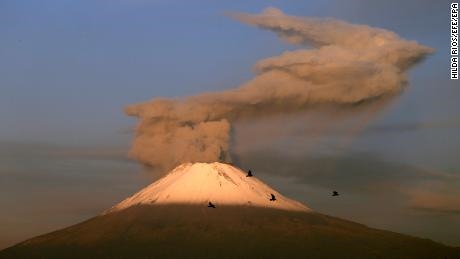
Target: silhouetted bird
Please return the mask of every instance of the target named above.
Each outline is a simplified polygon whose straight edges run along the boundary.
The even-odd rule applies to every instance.
[[[337,191],[333,191],[332,196],[339,196],[339,193]]]
[[[208,207],[212,208],[216,208],[214,204],[211,202],[210,201]]]
[[[246,177],[252,177],[253,176],[251,170],[249,170]]]
[[[276,201],[276,198],[274,194],[271,194],[270,202],[271,201]]]

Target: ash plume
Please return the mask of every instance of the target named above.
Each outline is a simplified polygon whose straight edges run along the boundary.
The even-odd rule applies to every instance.
[[[251,80],[236,88],[220,92],[205,93],[189,97],[172,99],[158,98],[142,103],[131,105],[125,108],[126,114],[139,118],[130,155],[146,165],[167,169],[184,162],[194,162],[231,161],[230,153],[231,125],[236,121],[274,114],[292,113],[301,110],[307,110],[316,106],[330,105],[348,107],[397,95],[407,84],[406,72],[433,51],[431,48],[401,38],[391,31],[337,20],[290,16],[274,8],[268,8],[260,14],[232,13],[231,17],[241,22],[274,32],[283,40],[306,48],[285,52],[280,55],[261,60],[254,65],[255,77]]]

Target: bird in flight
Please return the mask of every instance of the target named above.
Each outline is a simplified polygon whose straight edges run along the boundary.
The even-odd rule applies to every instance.
[[[276,201],[276,198],[274,194],[271,194],[270,202],[271,201]]]
[[[252,177],[253,175],[251,171],[252,170],[249,170],[246,177]]]
[[[339,193],[337,191],[333,191],[332,196],[339,196]]]
[[[208,207],[211,208],[216,208],[216,206],[211,202],[210,201]]]

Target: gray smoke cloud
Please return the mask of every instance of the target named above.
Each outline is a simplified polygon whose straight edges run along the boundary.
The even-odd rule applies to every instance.
[[[236,88],[220,92],[206,93],[185,98],[168,99],[157,98],[147,102],[131,105],[125,108],[126,114],[139,118],[130,155],[147,165],[167,169],[184,162],[193,162],[230,161],[231,124],[236,121],[274,114],[292,113],[318,106],[331,105],[347,107],[396,95],[407,85],[406,71],[434,51],[430,48],[401,38],[391,31],[337,20],[290,16],[274,8],[268,8],[260,14],[232,13],[231,17],[241,22],[274,32],[283,40],[306,48],[285,52],[280,55],[261,60],[254,66],[256,76],[251,80]]]

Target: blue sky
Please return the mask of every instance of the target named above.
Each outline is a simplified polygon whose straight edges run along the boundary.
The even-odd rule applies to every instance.
[[[119,137],[115,135],[133,123],[120,112],[126,104],[147,100],[155,96],[183,96],[205,91],[218,90],[237,86],[251,77],[251,66],[261,58],[279,53],[291,47],[277,40],[274,35],[237,23],[222,14],[229,11],[258,12],[267,6],[276,6],[288,13],[296,15],[333,17],[393,30],[402,36],[435,48],[439,51],[414,71],[413,76],[429,77],[436,82],[443,81],[447,97],[457,93],[448,77],[446,45],[448,41],[448,26],[443,26],[447,9],[442,7],[442,1],[431,5],[430,1],[408,2],[389,1],[385,4],[370,1],[262,1],[218,3],[203,1],[183,2],[177,1],[2,1],[0,12],[0,30],[3,36],[0,40],[0,61],[2,94],[0,98],[0,117],[4,125],[0,131],[0,140],[39,140],[55,142],[88,143],[102,139],[111,143]],[[416,108],[406,107],[400,110],[413,120],[413,113],[426,113],[430,116],[451,116],[444,110],[434,112],[431,106],[423,111],[423,104],[418,103]],[[413,88],[407,106],[441,91],[418,86]],[[443,105],[455,106],[455,100],[446,100],[441,96]],[[79,136],[77,140],[72,137],[75,133]]]
[[[123,115],[124,105],[148,100],[156,96],[174,97],[233,88],[253,77],[251,68],[259,59],[279,54],[294,47],[280,41],[272,33],[241,24],[225,16],[225,12],[236,11],[256,13],[269,6],[275,6],[288,14],[321,17],[331,17],[391,30],[403,37],[434,48],[436,52],[410,72],[410,87],[388,107],[382,113],[369,127],[393,126],[422,123],[428,127],[407,127],[402,130],[364,135],[356,139],[345,157],[352,157],[355,153],[365,152],[378,160],[394,163],[408,165],[459,175],[460,165],[457,158],[460,151],[460,139],[458,135],[460,103],[458,99],[460,92],[459,83],[449,79],[449,1],[372,1],[358,0],[340,1],[168,1],[158,0],[74,1],[66,0],[20,1],[0,1],[0,151],[6,154],[0,168],[1,185],[8,185],[6,196],[29,195],[22,190],[33,186],[41,190],[48,185],[33,178],[35,164],[29,160],[46,147],[60,151],[77,148],[78,158],[83,153],[84,160],[73,158],[71,172],[55,166],[60,156],[46,156],[38,163],[44,174],[54,175],[60,172],[59,180],[66,183],[65,176],[85,171],[79,181],[92,183],[88,190],[97,190],[103,183],[92,180],[90,172],[97,172],[106,176],[120,164],[116,162],[88,166],[88,159],[108,159],[89,155],[110,149],[118,160],[128,149],[135,120]],[[393,226],[382,218],[364,222],[372,225],[429,237],[460,245],[460,236],[448,234],[448,225],[459,218],[459,211],[446,214],[414,214],[413,218],[407,216],[407,210],[393,207],[395,217]],[[353,213],[315,197],[323,186],[314,186],[308,193],[313,196],[313,201],[303,197],[304,190],[296,192],[300,183],[284,183],[279,185],[294,198],[313,203],[321,211],[363,222],[370,213],[360,206]],[[114,191],[104,197],[103,205],[112,204],[149,181],[134,175],[131,187],[121,190],[117,187],[130,179],[117,170],[119,182],[113,180]],[[19,215],[16,205],[8,203],[9,217],[18,217],[17,227],[32,219]],[[34,232],[8,233],[15,238],[4,237],[6,243],[41,231],[54,229],[50,222],[49,228],[39,228]],[[438,181],[435,190],[450,190],[460,186],[458,178],[440,187]],[[64,222],[68,224],[88,216],[86,209],[84,214],[74,215]],[[132,175],[136,165],[128,164],[125,169]],[[91,213],[105,209],[89,204]],[[268,173],[267,179],[276,187],[277,181]],[[60,189],[50,193],[57,195],[66,190]],[[427,231],[420,228],[428,224]],[[392,182],[401,180],[393,177]]]

